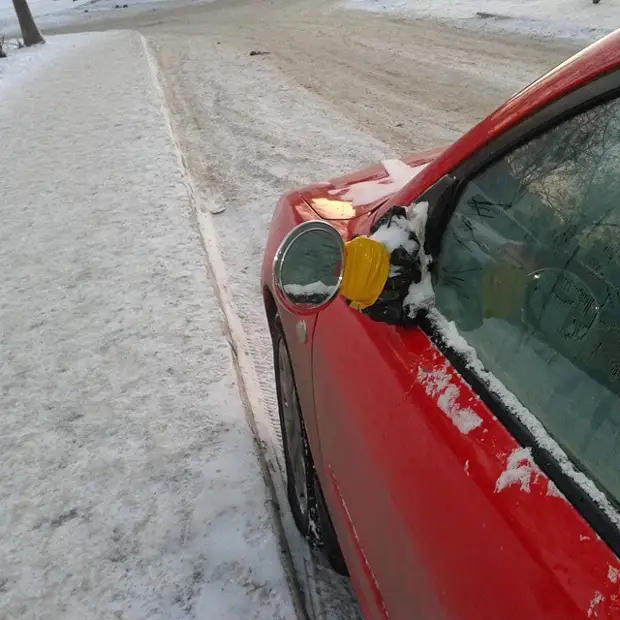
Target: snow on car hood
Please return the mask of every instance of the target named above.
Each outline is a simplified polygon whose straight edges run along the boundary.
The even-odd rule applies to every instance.
[[[354,209],[383,200],[399,191],[417,175],[427,164],[412,167],[400,160],[385,160],[382,164],[388,175],[378,180],[374,179],[352,184],[343,190],[339,189],[329,190],[329,194],[337,197],[341,200],[349,202]]]
[[[377,208],[411,181],[427,165],[443,152],[443,147],[419,153],[402,159],[391,159],[360,171],[328,182],[301,189],[299,193],[312,209],[324,220],[347,220],[356,218]]]

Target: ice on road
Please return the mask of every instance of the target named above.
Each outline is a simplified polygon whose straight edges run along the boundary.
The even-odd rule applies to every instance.
[[[238,390],[232,359],[195,224],[138,34],[108,33],[49,40],[26,64],[29,76],[17,71],[19,52],[2,69],[14,77],[0,82],[1,187],[0,268],[0,553],[0,618],[84,620],[105,618],[157,620],[291,619],[296,617],[269,507],[270,500]]]

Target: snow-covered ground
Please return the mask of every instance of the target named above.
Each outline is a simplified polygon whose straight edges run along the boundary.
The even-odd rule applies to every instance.
[[[378,12],[405,14],[414,18],[432,17],[453,22],[466,27],[517,32],[532,35],[557,36],[588,41],[595,40],[620,27],[620,0],[602,0],[596,5],[590,0],[345,0],[347,7]]]
[[[28,4],[39,28],[43,30],[54,27],[80,22],[84,23],[104,16],[108,14],[118,16],[125,14],[133,16],[145,12],[151,11],[164,6],[167,8],[172,7],[211,2],[215,0],[29,0]],[[19,29],[13,6],[12,0],[0,0],[0,34],[13,37],[19,34]]]
[[[19,95],[21,88],[40,71],[42,66],[53,64],[73,51],[78,52],[84,47],[86,39],[82,36],[53,37],[48,45],[43,46],[39,45],[27,48],[18,49],[16,41],[10,39],[5,44],[5,50],[8,58],[0,59],[0,96],[3,102],[9,101]]]
[[[0,619],[118,619],[287,620],[297,617],[287,573],[283,565],[268,492],[239,392],[232,357],[195,223],[139,35],[127,32],[49,38],[48,45],[34,51],[17,51],[0,64],[0,166],[2,187],[0,241],[0,408]]]
[[[71,10],[76,10],[79,6],[91,4],[92,0],[29,0],[28,4],[34,17],[37,21],[41,18],[49,17],[54,15],[66,13]],[[0,30],[4,30],[7,25],[16,23],[16,20],[12,0],[0,0]]]

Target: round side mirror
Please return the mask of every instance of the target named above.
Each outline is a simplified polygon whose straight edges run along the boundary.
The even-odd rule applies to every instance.
[[[274,260],[274,279],[276,288],[285,300],[297,311],[318,311],[331,302],[338,294],[343,278],[345,259],[345,246],[342,238],[334,227],[322,221],[309,221],[301,224],[292,230],[279,247]]]

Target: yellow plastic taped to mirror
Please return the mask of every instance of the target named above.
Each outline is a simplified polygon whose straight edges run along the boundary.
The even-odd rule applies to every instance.
[[[390,267],[390,257],[385,247],[380,243],[366,237],[359,237],[345,243],[345,264],[340,294],[351,302],[351,306],[358,311],[373,305],[381,294],[388,278]]]

